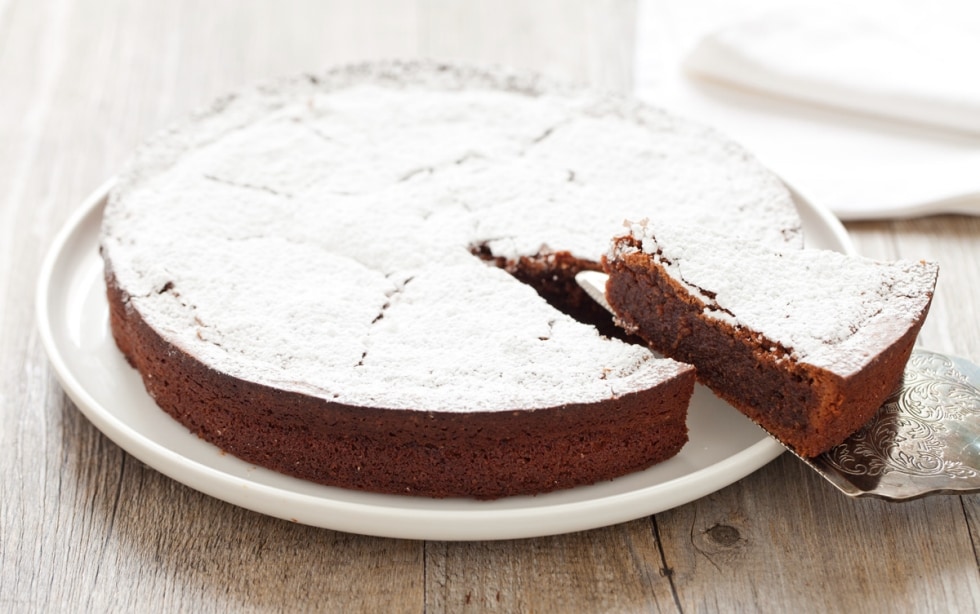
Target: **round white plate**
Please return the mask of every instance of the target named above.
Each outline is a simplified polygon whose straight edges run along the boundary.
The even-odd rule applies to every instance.
[[[413,539],[464,540],[522,538],[596,528],[650,515],[700,498],[742,478],[777,457],[784,448],[732,408],[698,385],[689,412],[690,441],[677,456],[652,468],[600,484],[542,495],[513,497],[490,501],[421,498],[356,492],[308,483],[248,464],[199,439],[157,407],[145,391],[139,377],[116,348],[110,331],[98,239],[99,227],[111,181],[90,196],[57,237],[42,267],[37,294],[38,321],[42,340],[62,386],[84,415],[113,441],[146,464],[195,489],[247,509],[305,524],[362,534]],[[845,230],[832,215],[799,199],[808,246],[853,252]]]

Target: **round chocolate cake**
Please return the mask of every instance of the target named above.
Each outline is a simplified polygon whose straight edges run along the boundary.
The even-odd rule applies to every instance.
[[[318,483],[379,492],[488,498],[543,492],[606,480],[647,467],[677,454],[686,440],[685,415],[694,380],[693,369],[610,335],[610,316],[594,309],[572,280],[578,270],[595,269],[626,218],[677,219],[794,250],[802,245],[799,219],[786,188],[741,148],[714,132],[634,101],[544,83],[534,76],[421,62],[359,65],[277,83],[230,96],[144,145],[121,177],[105,210],[101,241],[114,338],[159,405],[198,435],[249,462]]]

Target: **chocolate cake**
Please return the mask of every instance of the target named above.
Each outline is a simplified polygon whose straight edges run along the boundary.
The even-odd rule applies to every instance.
[[[697,367],[697,378],[800,455],[811,458],[836,445],[867,422],[900,383],[906,362],[930,305],[938,271],[936,264],[921,262],[882,262],[820,250],[778,250],[758,242],[725,236],[705,229],[647,221],[630,225],[628,234],[616,238],[603,264],[610,275],[605,294],[620,324],[663,354]]]
[[[764,243],[797,250],[801,244],[800,223],[786,188],[743,150],[717,134],[636,102],[542,82],[538,77],[422,62],[366,64],[276,83],[229,96],[142,146],[112,192],[103,219],[101,242],[114,338],[160,406],[199,436],[249,462],[319,483],[386,493],[489,498],[574,487],[640,470],[674,455],[686,441],[685,415],[694,380],[693,369],[598,332],[599,318],[570,288],[577,270],[597,267],[610,239],[628,216],[657,215],[742,232]]]

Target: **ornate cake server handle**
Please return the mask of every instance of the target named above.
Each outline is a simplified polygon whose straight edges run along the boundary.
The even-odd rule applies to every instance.
[[[834,448],[814,458],[797,457],[846,495],[853,497],[874,497],[895,501],[909,500],[932,494],[963,494],[980,491],[980,367],[966,360],[920,349],[914,349],[905,369],[902,385],[885,402],[868,424]],[[603,293],[607,276],[602,272],[586,271],[577,275],[576,282],[598,303],[612,313]]]

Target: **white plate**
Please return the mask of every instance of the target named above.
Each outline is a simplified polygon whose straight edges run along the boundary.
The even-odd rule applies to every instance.
[[[140,378],[117,349],[110,333],[101,262],[98,252],[98,233],[110,181],[90,196],[57,237],[43,265],[36,297],[40,335],[62,386],[86,417],[113,441],[146,464],[195,489],[247,509],[296,522],[355,533],[412,539],[463,540],[521,538],[589,529],[643,517],[695,500],[742,478],[777,457],[784,449],[748,420],[700,386],[696,390],[689,414],[690,441],[677,456],[652,468],[600,484],[543,495],[511,497],[488,502],[463,499],[433,499],[364,493],[322,486],[278,474],[244,462],[199,439],[157,407],[144,390]],[[853,252],[845,230],[832,215],[800,200],[800,209],[809,246]]]

